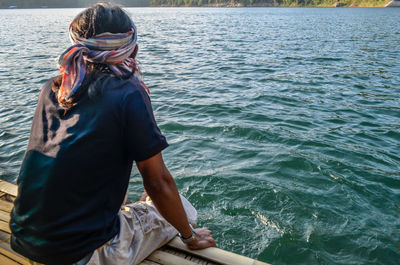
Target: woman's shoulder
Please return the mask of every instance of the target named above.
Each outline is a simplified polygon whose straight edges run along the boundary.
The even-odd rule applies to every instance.
[[[53,92],[53,87],[55,83],[60,77],[58,76],[56,76],[49,79],[49,80],[44,83],[40,90],[39,95],[39,100],[45,98],[53,97],[55,94],[54,90]]]
[[[103,83],[103,87],[105,94],[112,95],[123,98],[134,95],[142,97],[148,97],[148,93],[147,93],[145,88],[142,83],[137,77],[133,76],[127,79],[121,79],[114,77],[110,78]]]

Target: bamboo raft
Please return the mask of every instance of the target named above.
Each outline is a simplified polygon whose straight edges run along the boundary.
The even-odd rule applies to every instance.
[[[217,248],[211,248],[195,251],[188,249],[184,243],[177,237],[176,237],[163,247],[155,251],[148,257],[139,264],[144,265],[193,265],[197,264],[206,265],[269,265],[266,263],[262,262],[227,251]],[[13,203],[17,194],[17,186],[11,183],[1,180],[0,181],[0,265],[30,265],[29,261],[24,257],[13,251],[10,246],[10,234],[11,232],[9,227],[10,213],[13,207]]]

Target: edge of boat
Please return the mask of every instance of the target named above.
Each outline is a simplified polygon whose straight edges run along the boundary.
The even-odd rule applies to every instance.
[[[144,265],[193,265],[197,264],[206,265],[267,265],[269,264],[253,259],[231,252],[223,250],[219,248],[209,248],[201,250],[189,250],[186,246],[178,237],[176,237],[166,245],[155,251],[143,261],[139,264]],[[10,213],[13,207],[13,203],[17,195],[18,191],[17,185],[8,182],[0,179],[0,264],[5,265],[30,265],[31,263],[24,257],[12,250],[10,246],[10,234],[11,232],[9,227]]]

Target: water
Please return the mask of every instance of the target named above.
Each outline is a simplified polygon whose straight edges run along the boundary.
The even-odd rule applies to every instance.
[[[400,257],[400,55],[400,28],[399,9],[305,9],[281,8],[217,9],[205,8],[163,9],[129,9],[138,27],[140,48],[139,56],[146,83],[150,88],[156,119],[171,145],[164,153],[165,160],[180,189],[199,210],[200,225],[212,228],[219,247],[275,264],[398,264]],[[56,57],[68,46],[67,25],[79,10],[75,9],[53,10],[0,10],[0,178],[15,182],[25,149],[38,92],[46,80],[56,74]],[[130,187],[130,198],[136,200],[143,189],[139,174],[134,170]]]

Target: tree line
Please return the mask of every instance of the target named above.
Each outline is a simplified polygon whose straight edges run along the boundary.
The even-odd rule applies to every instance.
[[[7,8],[11,7],[24,8],[38,8],[42,7],[55,8],[74,8],[87,7],[94,3],[101,1],[99,0],[67,0],[69,1],[63,0],[0,0],[0,8]],[[150,0],[109,0],[116,4],[120,4],[127,7],[148,7],[150,4]]]
[[[332,6],[336,5],[341,6],[383,6],[391,0],[108,0],[114,3],[129,7],[165,6]],[[61,0],[0,0],[0,8],[7,8],[11,6],[19,8],[38,8],[42,7],[55,8],[86,7],[101,0],[67,0],[69,1]]]
[[[277,6],[287,7],[306,6],[383,6],[391,0],[151,0],[150,3],[151,6]]]

